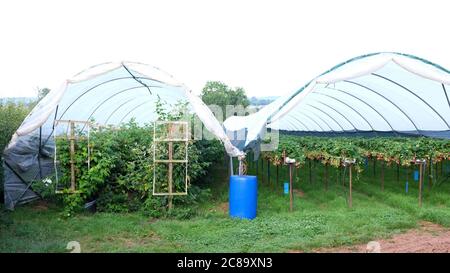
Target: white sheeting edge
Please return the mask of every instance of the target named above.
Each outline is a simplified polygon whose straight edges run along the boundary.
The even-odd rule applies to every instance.
[[[246,145],[256,138],[266,124],[270,115],[278,111],[269,122],[273,123],[278,121],[296,107],[307,95],[311,93],[318,84],[330,84],[359,77],[376,71],[388,64],[391,60],[404,69],[421,77],[434,81],[449,85],[450,83],[450,75],[440,70],[433,66],[409,57],[390,53],[382,53],[373,56],[360,59],[346,64],[331,72],[316,78],[301,92],[291,100],[279,111],[275,104],[279,105],[280,101],[276,101],[266,106],[257,113],[243,117],[237,117],[233,116],[224,121],[224,125],[227,130],[236,131],[248,128],[248,136],[246,141]],[[289,96],[285,96],[280,100],[285,100]]]
[[[280,111],[275,115],[271,121],[273,122],[280,119],[295,107],[304,99],[306,95],[312,92],[316,84],[330,84],[359,77],[377,71],[391,61],[395,62],[399,66],[408,71],[419,76],[427,79],[445,84],[450,84],[450,74],[447,74],[439,70],[433,66],[412,58],[400,55],[389,53],[384,53],[375,56],[364,58],[342,66],[336,70],[317,78],[302,92],[293,99]],[[302,96],[303,92],[306,94]]]
[[[8,146],[8,148],[13,146],[19,136],[27,135],[39,127],[47,121],[49,117],[55,110],[70,84],[78,83],[84,81],[103,75],[124,66],[130,69],[148,77],[168,84],[174,86],[183,87],[187,98],[193,107],[194,111],[198,116],[208,130],[221,140],[224,145],[227,152],[230,156],[235,156],[244,155],[241,151],[232,145],[228,137],[219,123],[208,107],[205,105],[201,99],[191,93],[184,85],[177,81],[169,74],[163,71],[158,68],[140,63],[130,62],[121,62],[119,63],[105,63],[101,65],[91,67],[91,69],[82,71],[72,78],[65,81],[59,89],[53,90],[38,103],[33,110],[24,120],[13,136]]]
[[[235,157],[243,155],[244,153],[234,146],[230,141],[228,137],[225,133],[222,127],[209,108],[204,103],[200,98],[194,95],[189,91],[186,90],[186,95],[195,112],[198,116],[206,128],[217,137],[221,140],[225,148],[227,153],[231,156]]]

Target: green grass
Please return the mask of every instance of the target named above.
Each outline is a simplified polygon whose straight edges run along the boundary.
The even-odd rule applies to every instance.
[[[411,174],[409,193],[404,193],[405,171],[401,171],[400,182],[396,181],[396,169],[386,168],[385,179],[385,190],[381,192],[379,172],[379,165],[374,178],[371,165],[354,183],[353,194],[353,209],[347,207],[347,185],[343,186],[342,181],[337,178],[338,172],[330,168],[329,188],[325,190],[323,179],[323,167],[317,166],[311,184],[307,166],[299,170],[299,178],[294,185],[304,193],[303,197],[295,195],[294,212],[289,212],[289,198],[283,194],[282,181],[286,180],[287,174],[284,169],[280,174],[279,182],[276,186],[275,168],[271,168],[271,180],[269,185],[266,176],[263,182],[259,169],[259,184],[258,217],[253,221],[230,219],[223,208],[228,199],[228,190],[226,170],[219,166],[211,176],[215,182],[212,191],[212,198],[201,205],[197,216],[187,220],[165,219],[150,219],[138,213],[128,214],[111,214],[107,213],[83,214],[66,219],[60,217],[60,208],[50,206],[47,210],[41,210],[32,205],[18,207],[13,213],[2,213],[0,220],[0,252],[68,252],[65,248],[68,241],[80,241],[82,252],[284,252],[294,250],[308,251],[320,247],[331,247],[365,242],[375,239],[384,238],[417,226],[420,221],[427,220],[450,228],[450,180],[442,178],[440,184],[429,189],[425,183],[423,207],[419,209],[417,183],[413,181]],[[255,173],[254,167],[249,173]]]

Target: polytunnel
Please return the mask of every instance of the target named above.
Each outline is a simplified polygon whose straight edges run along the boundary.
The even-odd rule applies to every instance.
[[[106,63],[92,67],[79,73],[70,79],[66,80],[60,88],[53,90],[39,102],[26,118],[13,136],[8,146],[4,152],[4,164],[5,174],[4,191],[6,208],[11,209],[16,205],[36,199],[38,195],[32,190],[32,182],[45,177],[54,172],[53,157],[55,144],[52,136],[59,133],[55,121],[64,120],[89,121],[94,120],[96,124],[105,125],[118,125],[133,118],[140,124],[152,122],[158,118],[155,112],[155,103],[159,98],[168,108],[181,101],[188,103],[188,107],[201,121],[207,130],[222,141],[228,154],[233,157],[242,154],[230,142],[220,124],[206,105],[185,86],[177,81],[171,76],[157,68],[145,64],[133,62],[122,62],[118,63]]]
[[[334,67],[312,80],[299,90],[283,96],[254,114],[243,117],[232,116],[223,123],[229,136],[238,135],[243,136],[244,140],[233,142],[238,143],[242,151],[259,143],[268,129],[278,130],[298,134],[355,135],[378,135],[383,134],[450,138],[450,71],[434,63],[412,55],[391,52],[368,54],[351,59]]]

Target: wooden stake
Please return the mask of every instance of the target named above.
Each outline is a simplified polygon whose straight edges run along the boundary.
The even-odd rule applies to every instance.
[[[428,167],[428,188],[430,191],[433,182],[432,171],[432,161],[430,157],[428,164],[429,162]]]
[[[292,213],[293,209],[293,181],[292,177],[293,179],[293,175],[292,168],[293,164],[289,164],[289,172],[290,186],[289,190],[290,192],[290,210]]]
[[[279,182],[279,165],[277,165],[276,168],[276,183],[278,186]]]
[[[400,176],[400,165],[401,164],[397,163],[397,182],[399,182]]]
[[[312,175],[311,164],[311,160],[308,159],[309,169],[309,182],[311,185],[312,181]]]
[[[423,175],[423,163],[421,162],[419,166],[419,207],[422,207],[422,191]]]
[[[269,185],[270,183],[270,162],[271,161],[267,160],[267,175],[268,179],[267,177],[268,183]]]
[[[264,174],[264,160],[261,156],[261,168],[262,182],[264,183],[265,178],[263,177],[265,177]]]
[[[350,164],[349,167],[349,208],[352,208],[352,164]]]
[[[384,174],[385,162],[383,159],[381,166],[381,191],[384,191]]]
[[[75,191],[76,187],[75,168],[75,126],[74,121],[70,121],[70,155],[71,175],[71,188],[70,186],[71,191]]]
[[[328,188],[328,163],[326,163],[325,166],[325,189],[327,192]]]
[[[168,209],[171,210],[173,205],[172,186],[173,188],[173,161],[172,163],[173,157],[173,142],[171,141],[169,142],[168,143],[168,161],[169,159],[168,168],[168,194],[169,192],[168,201]],[[173,130],[172,126],[169,126],[169,133],[168,138],[171,139]]]
[[[169,168],[168,173],[168,191],[169,193],[168,202],[169,200],[168,207],[171,211],[173,203],[172,205],[173,198],[172,194],[173,174],[173,164],[174,163],[170,162],[168,168]],[[173,142],[170,142],[168,143],[169,147],[169,160],[172,160],[173,154]]]
[[[376,161],[377,161],[374,157],[373,160],[373,175],[375,178],[376,174]]]

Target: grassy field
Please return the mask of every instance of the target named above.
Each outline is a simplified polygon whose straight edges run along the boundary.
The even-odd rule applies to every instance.
[[[222,165],[216,168],[213,177],[216,182],[212,190],[213,198],[202,204],[198,210],[198,215],[188,220],[164,219],[150,219],[138,213],[128,214],[90,213],[82,214],[68,219],[60,218],[60,208],[32,205],[19,207],[12,213],[3,212],[0,221],[0,252],[67,252],[66,246],[69,241],[80,241],[82,252],[267,252],[310,251],[319,247],[330,247],[360,243],[364,243],[373,239],[382,238],[417,227],[419,222],[424,220],[450,227],[450,179],[439,178],[440,183],[429,188],[425,182],[424,203],[422,208],[418,207],[418,187],[411,174],[409,180],[409,192],[405,193],[406,170],[401,169],[398,182],[396,168],[385,170],[385,190],[381,191],[379,166],[374,177],[371,164],[354,184],[353,199],[353,209],[347,207],[347,188],[338,177],[340,173],[330,168],[328,189],[325,190],[323,167],[318,165],[313,169],[312,182],[309,182],[308,166],[299,170],[299,178],[295,185],[296,190],[294,208],[294,212],[289,212],[289,198],[283,194],[282,182],[287,178],[286,170],[281,171],[279,185],[275,181],[275,168],[271,168],[271,180],[269,184],[265,165],[265,178],[262,180],[260,168],[258,211],[257,219],[251,221],[230,219],[227,214],[228,189],[226,171]],[[249,173],[255,173],[254,165]]]

